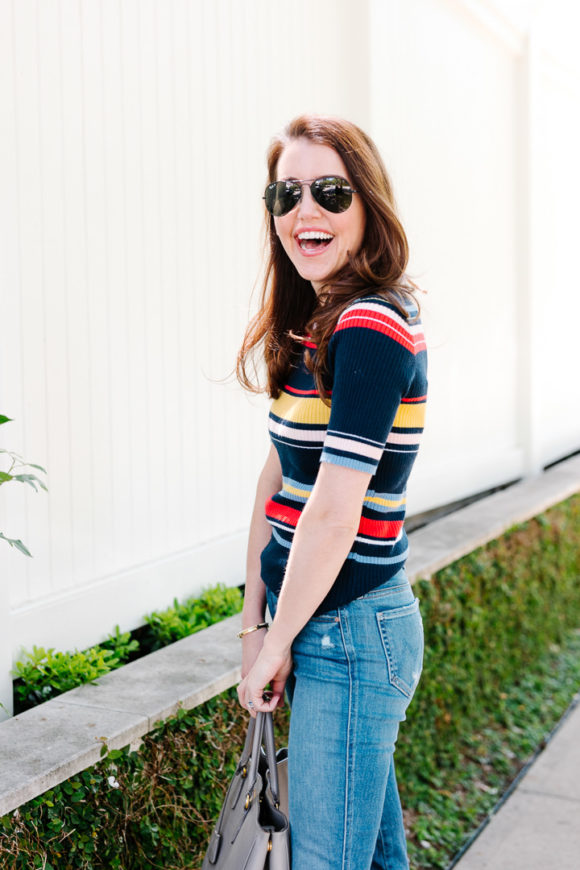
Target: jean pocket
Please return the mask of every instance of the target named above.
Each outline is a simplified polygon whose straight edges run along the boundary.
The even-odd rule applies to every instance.
[[[418,683],[422,668],[424,647],[423,626],[419,608],[419,601],[416,597],[413,602],[407,605],[382,611],[376,614],[380,634],[387,661],[389,678],[390,683],[410,700]]]

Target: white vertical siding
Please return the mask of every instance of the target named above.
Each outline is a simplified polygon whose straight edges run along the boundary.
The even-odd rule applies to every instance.
[[[49,496],[2,489],[0,528],[26,540],[36,557],[29,561],[5,547],[0,551],[1,576],[9,578],[12,614],[5,609],[1,628],[15,649],[35,643],[87,646],[117,623],[133,628],[146,612],[215,580],[242,580],[245,538],[257,470],[266,450],[264,399],[248,397],[225,378],[232,369],[260,262],[264,157],[269,138],[286,120],[305,110],[349,116],[376,137],[391,173],[412,248],[411,272],[429,292],[422,302],[431,346],[431,404],[425,443],[411,492],[413,509],[425,509],[530,471],[531,443],[541,464],[580,446],[579,391],[564,375],[575,370],[574,343],[580,295],[573,260],[577,230],[578,72],[568,68],[574,47],[557,42],[573,11],[564,1],[551,16],[552,36],[524,1],[440,0],[296,0],[291,4],[277,0],[0,0],[0,286],[4,329],[0,352],[0,411],[16,419],[1,431],[2,443],[49,467]],[[530,26],[539,47],[530,55]]]
[[[580,283],[576,261],[580,236],[580,168],[577,156],[580,152],[580,67],[575,71],[560,58],[544,53],[539,60],[541,67],[540,103],[537,124],[539,173],[542,180],[538,206],[538,244],[541,252],[538,270],[538,320],[537,353],[541,360],[537,384],[540,408],[540,440],[542,460],[549,461],[577,449],[580,442],[580,391],[578,387],[578,327],[580,323]],[[580,28],[580,9],[576,20]]]
[[[518,476],[522,471],[521,445],[518,440],[517,301],[516,297],[518,204],[515,194],[519,147],[517,72],[519,47],[514,35],[494,19],[475,15],[470,7],[434,0],[411,3],[374,4],[376,21],[372,29],[376,42],[388,33],[388,47],[382,54],[377,43],[373,49],[373,127],[390,168],[411,247],[410,271],[428,292],[421,301],[430,344],[430,397],[426,436],[410,492],[410,509],[443,503]]]

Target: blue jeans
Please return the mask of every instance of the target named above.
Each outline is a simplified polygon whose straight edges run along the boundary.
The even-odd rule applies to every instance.
[[[295,639],[292,649],[294,668],[286,688],[292,710],[289,743],[289,804],[293,870],[409,870],[402,812],[397,787],[393,756],[398,729],[419,680],[423,656],[423,630],[419,607],[403,569],[383,585],[343,607],[311,619]],[[277,598],[268,590],[268,606],[274,615]]]

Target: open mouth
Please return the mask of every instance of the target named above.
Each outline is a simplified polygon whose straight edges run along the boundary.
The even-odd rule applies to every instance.
[[[331,243],[334,238],[332,234],[320,231],[305,231],[298,234],[297,237],[298,244],[301,250],[305,252],[318,252],[323,250]]]

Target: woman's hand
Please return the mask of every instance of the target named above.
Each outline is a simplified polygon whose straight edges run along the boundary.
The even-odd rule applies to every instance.
[[[292,668],[292,661],[290,649],[276,650],[269,649],[266,637],[258,655],[248,673],[239,685],[237,690],[240,703],[253,717],[258,712],[270,712],[283,703],[283,694],[285,685]]]

